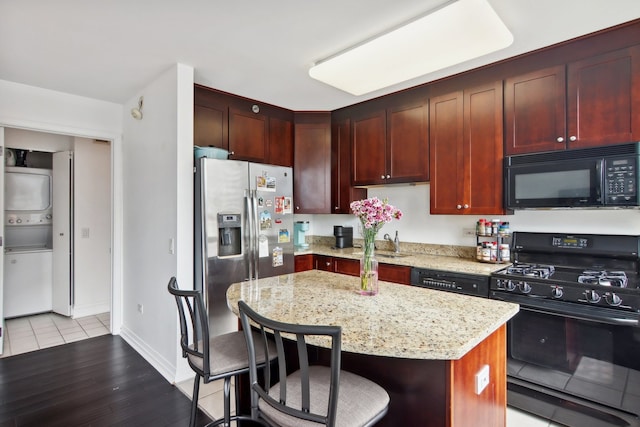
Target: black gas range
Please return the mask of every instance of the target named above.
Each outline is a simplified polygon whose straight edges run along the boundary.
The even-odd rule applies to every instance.
[[[511,245],[513,265],[491,274],[489,297],[520,304],[520,312],[508,322],[508,404],[567,426],[640,426],[640,236],[515,232]]]
[[[639,236],[597,235],[575,235],[543,233],[523,233],[515,232],[512,243],[513,265],[493,273],[490,282],[490,297],[516,302],[523,305],[568,315],[585,316],[590,319],[638,325],[640,309],[640,294],[638,246]]]

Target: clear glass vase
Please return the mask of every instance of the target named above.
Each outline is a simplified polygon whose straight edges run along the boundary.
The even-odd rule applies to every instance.
[[[375,256],[375,234],[371,236],[364,235],[363,255],[360,261],[360,287],[358,291],[361,295],[367,295],[371,296],[377,294],[379,289],[378,286],[378,262]]]

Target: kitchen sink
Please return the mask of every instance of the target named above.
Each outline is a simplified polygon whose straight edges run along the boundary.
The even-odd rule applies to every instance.
[[[401,258],[410,256],[412,255],[404,253],[386,252],[382,253],[380,252],[376,252],[376,256],[378,257],[391,258]]]

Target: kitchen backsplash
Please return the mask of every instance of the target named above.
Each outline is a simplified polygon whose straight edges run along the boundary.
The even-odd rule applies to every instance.
[[[474,234],[468,235],[464,231],[475,231],[475,225],[478,219],[483,218],[493,219],[497,218],[510,223],[511,231],[551,232],[603,234],[619,234],[640,235],[640,209],[628,209],[606,210],[601,209],[585,210],[527,210],[517,211],[512,215],[493,216],[453,215],[429,215],[429,183],[420,185],[410,185],[375,187],[368,190],[369,197],[388,198],[390,203],[402,210],[404,215],[400,221],[395,220],[384,225],[377,238],[382,240],[385,232],[393,236],[398,229],[401,244],[410,243],[463,246],[475,248],[476,243]],[[360,236],[358,219],[353,215],[330,215],[296,215],[295,220],[310,220],[309,236],[329,236],[333,239],[333,225],[354,226],[354,240]]]
[[[400,241],[400,252],[418,254],[433,255],[448,256],[460,258],[468,258],[475,259],[476,255],[476,247],[451,245],[433,244],[426,243],[406,242]],[[335,243],[335,236],[320,236],[312,235],[305,238],[306,242],[310,244],[320,244],[332,247]],[[378,239],[375,243],[377,250],[393,251],[394,247],[392,243],[384,240]],[[353,241],[354,246],[363,244],[363,239],[354,237]],[[385,234],[377,236],[380,238]]]

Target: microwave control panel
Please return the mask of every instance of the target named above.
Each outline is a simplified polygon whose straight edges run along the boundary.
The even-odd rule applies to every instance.
[[[606,198],[606,204],[615,205],[637,204],[638,200],[638,161],[637,157],[630,156],[619,158],[609,158],[605,159],[604,169]]]

